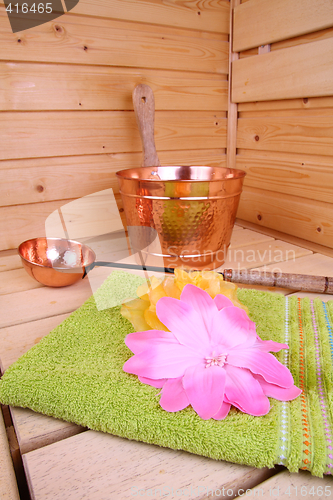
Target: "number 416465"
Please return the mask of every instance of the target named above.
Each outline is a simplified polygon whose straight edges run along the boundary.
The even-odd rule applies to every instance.
[[[52,13],[52,3],[33,3],[30,7],[30,9],[28,3],[24,3],[21,5],[17,3],[15,4],[9,3],[7,7],[6,6],[6,11],[10,13],[19,13],[20,11],[25,14],[26,13]]]

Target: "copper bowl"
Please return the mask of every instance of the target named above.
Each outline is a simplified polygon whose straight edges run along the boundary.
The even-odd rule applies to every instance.
[[[96,258],[95,253],[87,246],[76,241],[58,238],[36,238],[25,241],[19,245],[18,252],[21,258],[23,266],[29,275],[37,281],[47,286],[54,287],[62,287],[70,285],[80,280],[84,275],[85,271],[85,267],[94,262]]]
[[[166,267],[186,267],[192,269],[208,270],[220,267],[224,262],[230,241],[242,188],[245,172],[240,170],[219,167],[201,166],[161,166],[126,169],[116,173],[118,180],[128,226],[137,228],[131,241],[133,250],[138,249],[144,262],[149,265],[155,265],[153,258],[163,260]],[[161,249],[151,252],[143,250],[145,235],[149,234],[148,228],[155,232]],[[147,240],[148,249],[151,242]]]

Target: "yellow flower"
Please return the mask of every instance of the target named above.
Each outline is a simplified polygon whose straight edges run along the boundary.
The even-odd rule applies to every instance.
[[[156,314],[156,303],[162,297],[167,296],[179,299],[182,291],[186,284],[190,283],[204,290],[213,298],[218,294],[222,294],[229,298],[235,306],[244,309],[248,314],[248,309],[237,299],[237,287],[234,283],[225,282],[221,274],[211,271],[195,271],[189,272],[177,267],[174,271],[174,276],[168,276],[163,279],[152,277],[149,283],[145,283],[138,288],[137,293],[139,298],[122,305],[121,314],[132,323],[136,331],[143,331],[151,329],[164,330],[168,330],[159,320]]]

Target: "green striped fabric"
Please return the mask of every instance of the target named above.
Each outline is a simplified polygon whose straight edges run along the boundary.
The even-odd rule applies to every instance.
[[[332,427],[333,381],[333,302],[324,303],[318,299],[312,300],[239,288],[238,297],[249,309],[251,317],[257,324],[257,331],[262,339],[286,343],[291,347],[276,354],[277,358],[291,370],[296,384],[304,391],[295,401],[281,402],[271,399],[271,411],[263,417],[253,417],[233,408],[224,421],[203,421],[190,406],[178,413],[168,413],[159,406],[158,389],[139,383],[137,377],[123,372],[122,365],[132,354],[124,343],[124,337],[133,330],[132,325],[120,315],[120,306],[98,311],[93,297],[9,368],[0,382],[0,401],[5,404],[30,408],[35,411],[116,435],[232,462],[259,467],[272,467],[276,464],[284,464],[292,473],[304,468],[317,476],[333,472],[333,431]],[[107,299],[126,287],[134,293],[141,279],[129,273],[114,271],[98,292]]]

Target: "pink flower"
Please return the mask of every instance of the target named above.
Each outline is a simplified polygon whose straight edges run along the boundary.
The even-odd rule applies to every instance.
[[[124,365],[124,371],[138,376],[140,381],[158,388],[162,388],[160,404],[166,411],[173,412],[181,410],[190,404],[202,419],[225,419],[232,404],[242,411],[257,416],[265,415],[269,412],[270,404],[267,396],[284,401],[296,398],[302,392],[294,384],[291,372],[268,351],[276,352],[289,346],[272,341],[262,341],[256,333],[255,323],[251,321],[244,310],[234,306],[230,300],[221,294],[212,299],[204,290],[188,283],[183,290],[180,300],[169,297],[163,297],[157,302],[156,311],[159,319],[170,331],[153,330],[131,333],[125,339],[126,344],[134,354]]]

